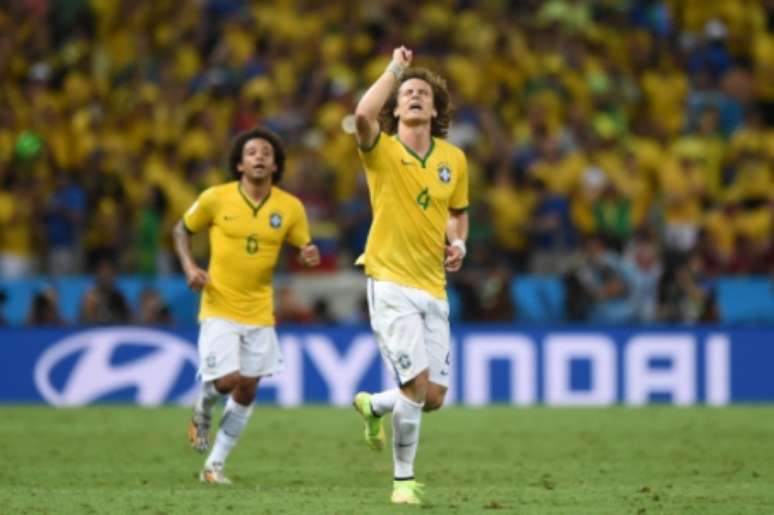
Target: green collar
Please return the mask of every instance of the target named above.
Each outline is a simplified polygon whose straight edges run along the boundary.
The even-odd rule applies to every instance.
[[[396,132],[395,136],[396,138],[406,150],[407,152],[420,162],[422,168],[426,168],[426,163],[428,159],[432,153],[435,147],[435,140],[432,136],[430,146],[424,158],[420,157],[416,152],[404,143]]]
[[[269,198],[271,194],[271,188],[265,197],[257,204],[254,203],[244,191],[242,187],[241,182],[238,182],[238,190],[240,194],[245,201],[253,212],[253,217],[255,217],[262,206],[266,203]]]

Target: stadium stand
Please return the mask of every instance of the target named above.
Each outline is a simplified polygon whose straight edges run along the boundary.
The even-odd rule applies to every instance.
[[[358,95],[386,65],[389,49],[404,42],[414,48],[420,62],[448,76],[457,110],[450,140],[466,149],[471,169],[471,250],[466,274],[452,280],[452,311],[465,320],[576,321],[573,302],[594,290],[621,281],[612,303],[655,306],[646,314],[632,307],[626,322],[774,321],[771,287],[774,270],[774,19],[770,2],[759,0],[605,0],[377,2],[305,4],[305,16],[297,18],[294,1],[166,0],[143,2],[102,0],[6,1],[0,9],[0,214],[0,285],[7,297],[1,311],[9,324],[26,323],[35,294],[52,285],[63,322],[75,323],[98,264],[106,259],[117,266],[118,284],[136,319],[145,286],[154,288],[169,308],[174,323],[189,323],[197,300],[184,289],[171,249],[170,228],[201,189],[228,179],[222,164],[232,135],[260,123],[283,135],[290,155],[283,185],[304,200],[314,236],[323,253],[323,280],[349,285],[353,259],[361,251],[368,224],[368,207],[353,139],[345,130]],[[342,307],[333,296],[327,300],[340,322],[358,319],[354,292]],[[591,235],[599,235],[605,247],[604,267],[585,254],[583,242]],[[637,241],[644,233],[656,250],[639,252]],[[206,257],[206,243],[200,240],[196,255]],[[585,264],[593,277],[578,278]],[[311,307],[318,298],[302,298]]]

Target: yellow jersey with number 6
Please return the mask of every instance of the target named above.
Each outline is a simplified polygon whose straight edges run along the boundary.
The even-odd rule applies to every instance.
[[[221,318],[252,325],[274,325],[272,278],[279,254],[284,240],[296,247],[307,245],[311,240],[306,215],[302,204],[298,198],[277,187],[272,187],[266,198],[259,205],[250,199],[242,189],[239,182],[234,181],[205,190],[183,216],[183,224],[190,233],[209,227],[210,248],[209,281],[203,291],[199,316],[200,320],[212,317]]]
[[[466,158],[460,149],[441,139],[433,138],[426,156],[421,157],[401,142],[397,135],[390,136],[381,132],[370,148],[360,148],[359,152],[365,168],[373,213],[373,220],[364,253],[356,263],[364,265],[366,274],[370,277],[424,290],[437,298],[445,299],[445,233],[450,209],[463,210],[468,208],[468,170]]]

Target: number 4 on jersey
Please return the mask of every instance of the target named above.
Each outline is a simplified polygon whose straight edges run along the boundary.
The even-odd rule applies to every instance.
[[[251,255],[256,253],[258,250],[258,240],[256,234],[252,234],[247,237],[246,242],[246,252]]]
[[[419,194],[416,199],[417,203],[421,206],[423,210],[427,209],[430,203],[429,189],[426,186]]]

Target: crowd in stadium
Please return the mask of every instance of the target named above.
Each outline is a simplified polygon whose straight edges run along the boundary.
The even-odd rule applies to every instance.
[[[391,48],[404,43],[415,50],[417,62],[447,76],[456,110],[449,139],[467,152],[471,174],[471,235],[464,270],[450,279],[463,300],[462,317],[469,320],[509,320],[513,315],[507,284],[520,274],[555,274],[564,277],[569,320],[628,321],[713,321],[712,279],[721,275],[774,274],[774,1],[765,0],[573,0],[468,2],[464,0],[344,2],[201,0],[14,0],[0,9],[0,277],[93,273],[107,261],[123,273],[150,275],[178,273],[171,248],[171,227],[203,188],[229,180],[224,164],[230,139],[238,132],[262,124],[284,137],[289,157],[282,186],[302,198],[327,271],[349,269],[364,245],[370,222],[367,192],[348,116],[363,90],[385,69]],[[205,237],[196,252],[206,260]]]

